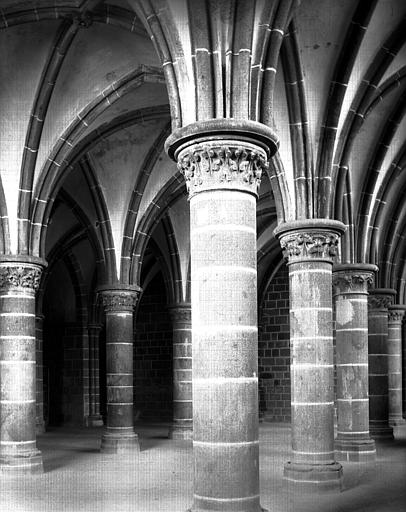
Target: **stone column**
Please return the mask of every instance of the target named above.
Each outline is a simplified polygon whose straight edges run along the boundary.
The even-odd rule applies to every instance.
[[[44,374],[43,365],[43,327],[44,315],[36,315],[35,321],[36,337],[36,434],[45,433],[44,406],[44,380],[43,372]]]
[[[117,287],[104,287],[99,289],[105,310],[106,316],[106,370],[107,392],[107,415],[105,428],[102,438],[101,451],[107,453],[125,453],[130,451],[139,450],[138,436],[134,431],[133,376],[133,312],[140,289],[135,286],[118,285]]]
[[[393,430],[388,421],[388,351],[387,347],[388,339],[388,307],[392,303],[396,294],[395,290],[387,289],[371,289],[368,299],[368,318],[369,368],[369,379],[370,433],[373,438],[384,439],[393,439]]]
[[[342,481],[342,466],[335,461],[334,444],[334,387],[332,304],[332,267],[340,236],[344,230],[344,225],[340,222],[328,219],[297,220],[278,226],[274,234],[279,238],[289,269],[290,295],[291,384],[292,436],[292,460],[285,465],[284,474],[286,479],[302,486],[317,489],[340,489]]]
[[[0,314],[1,318],[0,329],[0,472],[37,473],[43,471],[42,456],[36,445],[36,353],[35,320],[35,294],[38,289],[42,270],[45,264],[43,260],[27,256],[23,258],[7,256],[6,261],[4,255],[0,261]]]
[[[173,439],[192,439],[193,433],[192,381],[192,349],[191,326],[191,305],[187,303],[173,305],[169,307],[173,328],[173,424],[169,432],[169,437]]]
[[[185,127],[173,133],[166,143],[169,154],[177,159],[180,171],[184,174],[189,192],[191,223],[191,298],[192,310],[194,499],[191,511],[198,512],[218,510],[229,511],[260,512],[259,480],[257,314],[256,223],[256,202],[261,173],[266,167],[270,152],[276,149],[273,133],[265,126],[253,123],[224,120],[210,120]],[[233,127],[243,132],[231,131]]]
[[[360,461],[368,461],[375,460],[376,456],[375,442],[370,438],[369,431],[368,365],[368,286],[373,283],[374,273],[379,269],[375,265],[361,264],[342,264],[334,266],[333,283],[333,291],[335,302],[336,334],[337,407],[338,425],[335,447],[337,460]]]
[[[406,322],[406,317],[404,316],[402,324],[402,343],[403,347],[402,352],[402,404],[403,418],[406,418],[406,372],[405,368],[406,364]]]
[[[402,321],[406,310],[406,306],[402,305],[393,305],[388,307],[388,371],[389,425],[394,426],[400,425],[405,423],[402,413]]]
[[[100,412],[100,389],[99,366],[99,338],[101,327],[99,324],[89,324],[88,327],[89,353],[89,409],[88,426],[94,427],[103,425],[103,421]]]

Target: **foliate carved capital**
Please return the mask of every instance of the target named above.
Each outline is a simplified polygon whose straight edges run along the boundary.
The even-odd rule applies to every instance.
[[[281,235],[280,242],[285,260],[292,260],[304,258],[319,258],[334,259],[338,253],[338,245],[340,236],[336,233],[332,233],[314,230],[315,231],[301,232],[291,232]]]
[[[138,297],[138,292],[113,290],[109,290],[100,292],[100,295],[102,303],[106,312],[119,312],[128,311],[132,312],[136,305]]]
[[[231,140],[214,140],[188,146],[179,152],[178,159],[178,168],[185,178],[190,198],[199,191],[227,188],[242,190],[257,194],[260,184],[262,173],[268,169],[268,161],[266,152],[260,147],[250,143]]]
[[[35,292],[39,289],[42,270],[40,267],[18,264],[14,265],[0,265],[0,288],[22,288],[29,289]]]
[[[394,299],[394,295],[390,294],[380,293],[373,293],[368,296],[368,310],[379,310],[386,309],[393,303]]]
[[[347,293],[362,293],[366,294],[369,287],[373,284],[374,280],[373,273],[369,272],[363,273],[353,273],[349,274],[342,272],[333,272],[333,276],[332,280],[333,284],[333,290],[335,295]]]
[[[406,310],[405,306],[393,305],[388,308],[388,321],[392,323],[396,323],[400,325],[402,324],[402,321],[405,315]]]
[[[189,305],[173,305],[168,308],[171,318],[174,324],[179,323],[190,323],[191,321],[191,306]]]

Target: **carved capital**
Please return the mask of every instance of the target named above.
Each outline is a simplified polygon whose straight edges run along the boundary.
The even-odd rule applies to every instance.
[[[382,290],[376,289],[372,291],[368,297],[368,310],[387,310],[390,305],[393,304],[396,293],[395,291],[387,290]]]
[[[366,294],[369,287],[374,283],[374,279],[373,273],[369,272],[361,273],[357,273],[333,272],[333,276],[332,280],[333,284],[333,291],[335,295],[343,294],[348,293],[361,293]]]
[[[178,305],[173,305],[168,308],[171,318],[175,326],[178,323],[189,323],[190,325],[191,319],[191,304],[180,304]]]
[[[209,140],[202,143],[190,145],[180,151],[177,158],[178,168],[185,178],[188,191],[190,197],[201,191],[227,188],[246,191],[257,194],[260,184],[262,172],[268,168],[267,154],[264,149],[251,143],[232,140]]]
[[[405,315],[406,309],[406,307],[401,305],[390,305],[388,309],[388,320],[389,322],[399,324],[399,327],[402,323],[402,321]]]
[[[42,270],[41,267],[28,265],[18,264],[13,265],[9,264],[2,264],[0,267],[0,288],[20,288],[29,289],[35,292],[39,289]]]
[[[105,290],[100,293],[102,303],[106,312],[121,312],[128,311],[132,312],[136,305],[138,297],[138,292],[134,291],[124,290]]]
[[[339,235],[336,233],[327,233],[323,231],[319,231],[315,230],[310,232],[293,232],[282,235],[280,241],[283,253],[285,259],[290,260],[305,258],[322,258],[333,259],[337,256],[338,250]]]
[[[284,257],[290,263],[302,260],[321,259],[333,262],[338,256],[339,242],[341,234],[345,231],[345,225],[338,221],[330,219],[316,219],[309,219],[297,220],[280,224],[274,231],[275,236],[279,239]]]

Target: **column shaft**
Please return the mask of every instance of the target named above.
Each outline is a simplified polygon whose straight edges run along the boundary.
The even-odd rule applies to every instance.
[[[174,305],[169,308],[173,325],[173,424],[169,432],[169,437],[173,439],[192,439],[193,433],[193,415],[192,392],[192,348],[191,325],[191,308],[190,304],[180,304]]]
[[[101,294],[106,314],[106,370],[107,392],[107,415],[105,429],[102,437],[101,450],[106,453],[124,453],[135,450],[139,450],[138,437],[134,430],[133,378],[133,311],[138,291],[129,289],[102,289]]]
[[[334,401],[333,362],[332,295],[332,264],[340,234],[343,232],[343,225],[336,221],[315,219],[306,221],[297,221],[279,226],[274,232],[280,239],[285,256],[288,260],[290,291],[291,380],[292,440],[292,460],[285,465],[284,477],[293,484],[316,489],[340,489],[342,480],[342,466],[335,461],[334,444]]]
[[[192,315],[193,371],[193,439],[195,470],[193,510],[214,510],[222,504],[222,510],[259,511],[259,484],[257,331],[256,234],[256,201],[254,196],[238,191],[211,191],[201,193],[191,198]]]
[[[37,315],[35,320],[36,338],[36,430],[37,434],[45,432],[44,407],[44,379],[43,372],[44,374],[43,363],[43,325],[44,317],[41,315]]]
[[[99,365],[99,338],[101,326],[97,324],[90,324],[88,327],[89,353],[89,411],[88,426],[103,426],[103,421],[100,412],[100,388]]]
[[[368,320],[369,368],[369,379],[370,433],[373,438],[389,439],[393,439],[393,430],[388,421],[389,406],[388,403],[388,350],[387,346],[388,340],[388,307],[393,301],[396,291],[388,289],[375,289],[370,292],[368,300]]]
[[[337,406],[338,426],[335,446],[337,460],[364,461],[375,460],[376,456],[375,442],[369,437],[368,361],[368,307],[367,303],[368,287],[373,281],[373,276],[378,267],[371,265],[351,264],[353,265],[335,265],[333,283],[334,287],[336,331]]]
[[[37,473],[43,470],[41,453],[36,446],[36,341],[35,332],[35,293],[39,285],[41,270],[39,264],[18,262],[20,263],[0,262],[0,430],[0,472],[5,473]]]
[[[393,305],[388,308],[389,315],[388,318],[388,387],[389,425],[394,426],[406,423],[402,416],[402,321],[405,313],[406,307],[401,305]]]

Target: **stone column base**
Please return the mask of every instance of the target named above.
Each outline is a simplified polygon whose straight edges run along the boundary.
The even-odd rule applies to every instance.
[[[404,425],[406,422],[406,421],[403,417],[399,416],[400,417],[395,417],[389,418],[389,426],[393,427],[394,426]]]
[[[116,433],[104,432],[102,436],[100,452],[108,454],[121,454],[137,452],[140,450],[138,436],[135,432],[128,432],[120,434]]]
[[[370,428],[370,434],[371,438],[379,440],[394,440],[393,429],[391,426],[387,425],[381,425],[383,426],[376,425],[372,425],[371,423]]]
[[[335,453],[337,461],[364,462],[376,461],[376,451],[375,442],[373,439],[363,440],[350,440],[336,439],[335,444]]]
[[[284,477],[289,485],[294,485],[294,488],[297,488],[301,490],[316,491],[341,491],[343,479],[343,470],[341,465],[337,462],[329,464],[307,464],[303,463],[287,462],[284,467]]]
[[[37,450],[35,452],[31,452],[26,455],[22,454],[14,455],[0,455],[0,472],[1,476],[6,475],[14,475],[37,474],[43,473],[43,463],[41,451]]]
[[[178,425],[175,424],[169,428],[168,434],[168,438],[170,439],[177,440],[192,440],[193,438],[193,427],[189,425],[184,426]]]
[[[99,427],[104,425],[102,416],[100,415],[92,415],[94,416],[89,416],[85,418],[85,426],[88,427]]]

